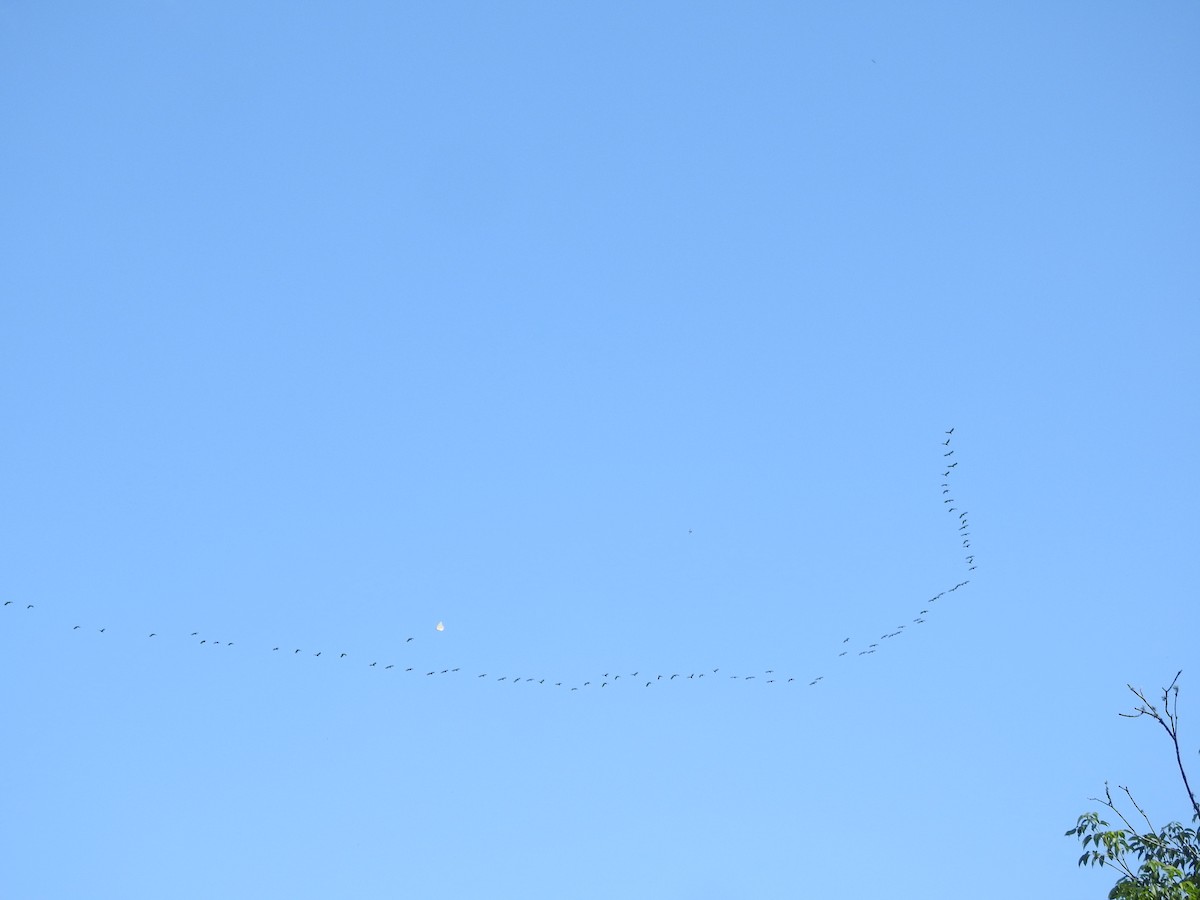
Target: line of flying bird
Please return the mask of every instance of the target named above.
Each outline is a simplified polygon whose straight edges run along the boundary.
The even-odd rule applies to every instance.
[[[759,681],[765,684],[805,684],[812,687],[824,681],[825,675],[810,677],[784,676],[771,669],[745,674],[721,674],[720,666],[710,669],[682,672],[643,673],[639,670],[626,674],[626,683],[642,684],[645,689],[661,683],[667,685],[717,677],[748,682]],[[505,675],[484,672],[476,675],[476,679],[491,679],[498,683],[548,685],[576,692],[582,689],[615,687],[622,677],[622,673],[606,672],[589,680],[574,684],[539,676]],[[943,504],[951,515],[957,513],[957,535],[965,552],[965,566],[968,571],[976,570],[976,559],[971,550],[969,515],[966,510],[960,510],[952,493],[950,481],[958,462],[944,463],[942,490]],[[852,641],[850,637],[843,638],[837,658],[845,657],[852,651],[863,657],[876,653],[881,642],[902,636],[909,625],[923,625],[931,611],[926,605],[911,621],[900,624],[880,635],[877,640],[856,651],[844,647]],[[322,650],[310,651],[276,645],[271,647],[270,652],[293,657],[305,655],[315,659],[324,657]],[[196,641],[198,646],[235,647],[235,641],[213,639],[193,630],[187,638]],[[930,598],[926,603],[930,605],[968,585],[970,579],[964,579]],[[372,658],[365,667],[385,671],[398,669],[399,663]],[[461,666],[425,670],[424,677],[453,675],[462,672]],[[36,609],[35,603],[19,604],[12,600],[5,600],[0,608],[24,606],[26,610]],[[347,651],[326,654],[324,658],[347,660],[351,657]],[[954,431],[953,427],[944,433],[946,438],[941,444],[943,448],[949,448]],[[954,449],[943,449],[943,460],[954,456]],[[421,672],[412,666],[402,668],[403,673]],[[102,634],[109,632],[107,627],[95,628],[95,633]],[[148,632],[147,639],[159,638],[158,632]],[[415,636],[407,636],[403,645],[414,642]],[[83,625],[72,625],[71,631],[82,631]]]

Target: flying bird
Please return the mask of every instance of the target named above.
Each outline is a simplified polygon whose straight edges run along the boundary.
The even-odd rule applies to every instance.
[[[945,432],[947,434],[951,436],[955,429],[952,427],[951,429]]]
[[[80,629],[81,626],[77,625],[75,626],[74,626],[73,630],[76,630]]]

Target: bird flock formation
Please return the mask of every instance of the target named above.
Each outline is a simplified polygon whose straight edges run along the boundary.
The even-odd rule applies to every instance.
[[[684,672],[637,670],[628,673],[604,672],[586,680],[570,682],[546,677],[482,672],[474,675],[475,679],[505,684],[550,686],[572,692],[633,684],[645,688],[698,682],[706,678],[720,678],[771,685],[801,684],[813,687],[825,680],[824,674],[799,676],[770,669],[759,671],[722,674],[720,666]],[[945,439],[939,442],[942,449],[941,493],[943,506],[954,519],[957,539],[961,542],[965,571],[976,571],[976,558],[972,550],[969,512],[961,508],[952,487],[959,463],[951,446],[955,428],[944,431]],[[387,657],[364,660],[352,659],[350,653],[288,647],[277,644],[270,647],[250,648],[286,657],[304,657],[336,660],[344,664],[356,664],[381,672],[397,670],[402,674],[414,674],[432,677],[461,675],[462,666],[435,668],[424,672]],[[838,647],[837,659],[855,653],[860,657],[874,654],[883,647],[881,642],[900,638],[909,627],[924,624],[933,604],[968,585],[971,579],[965,578],[928,599],[912,620],[894,626],[863,646],[851,646],[851,637],[844,638]],[[230,640],[221,640],[194,630],[186,638],[198,647],[212,648],[241,646]],[[22,609],[35,612],[36,605],[7,599],[0,606],[0,610]],[[96,635],[108,633],[107,627],[90,627],[86,630]],[[417,638],[409,635],[400,645],[403,650]],[[159,632],[147,632],[147,639],[159,639]],[[84,626],[76,624],[71,627],[72,632],[84,631]],[[444,631],[443,623],[438,622],[437,631]]]

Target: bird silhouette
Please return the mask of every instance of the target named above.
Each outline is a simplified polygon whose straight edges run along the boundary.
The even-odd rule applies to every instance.
[[[951,429],[945,432],[946,434],[951,435],[952,435],[955,429],[952,427]]]
[[[339,658],[345,658],[348,654],[344,652],[340,654]]]
[[[79,630],[81,626],[77,625],[73,627],[73,630]]]
[[[953,462],[955,463],[948,464],[948,469],[951,469],[957,466],[958,462]]]
[[[34,607],[34,605],[32,604],[28,604],[26,608],[27,609],[33,609]]]
[[[13,601],[9,600],[10,601],[5,601],[4,606],[12,605],[13,603]]]
[[[390,665],[385,666],[385,669],[390,669],[394,668],[394,664],[390,664]]]
[[[156,636],[156,633],[151,633],[147,636],[151,638],[152,638]]]

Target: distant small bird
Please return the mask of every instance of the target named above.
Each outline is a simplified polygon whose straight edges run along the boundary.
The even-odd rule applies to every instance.
[[[345,658],[348,654],[344,652],[340,654],[339,658]]]
[[[106,628],[100,628],[99,631],[100,633],[104,633],[106,630]]]
[[[390,664],[390,665],[385,666],[385,669],[390,669],[394,668],[394,664]]]
[[[198,632],[194,632],[189,636],[198,636]]]
[[[948,441],[943,442],[943,445],[949,445],[950,441],[949,437],[947,440]]]
[[[955,430],[953,426],[951,429],[945,432],[946,434],[951,435],[952,435]]]
[[[4,606],[12,605],[13,601],[9,600],[10,601],[5,601]]]
[[[849,642],[851,638],[847,637],[841,642],[844,644]]]
[[[28,604],[26,608],[27,609],[33,609],[34,607],[34,605],[32,604]]]
[[[377,662],[373,662],[369,664],[369,667],[375,667],[377,664]]]
[[[946,457],[947,457],[954,454],[955,451],[952,450],[948,452],[943,454],[945,458]]]
[[[315,657],[319,657],[321,655],[321,651],[317,651],[314,655]]]
[[[647,681],[645,684],[646,687],[650,687],[652,683],[651,681]]]
[[[406,642],[411,642],[413,639],[413,637],[408,637],[406,640]]]
[[[301,652],[301,651],[299,648],[294,651],[294,654],[297,654]]]
[[[788,683],[790,683],[795,681],[795,678],[793,677],[788,679]]]
[[[77,625],[73,627],[73,630],[77,630],[80,629],[81,626]]]
[[[273,651],[277,651],[280,649],[278,646],[273,648]]]
[[[953,462],[955,463],[948,464],[948,469],[951,469],[957,466],[957,462]]]
[[[156,636],[156,633],[151,633],[147,636],[151,638]]]

